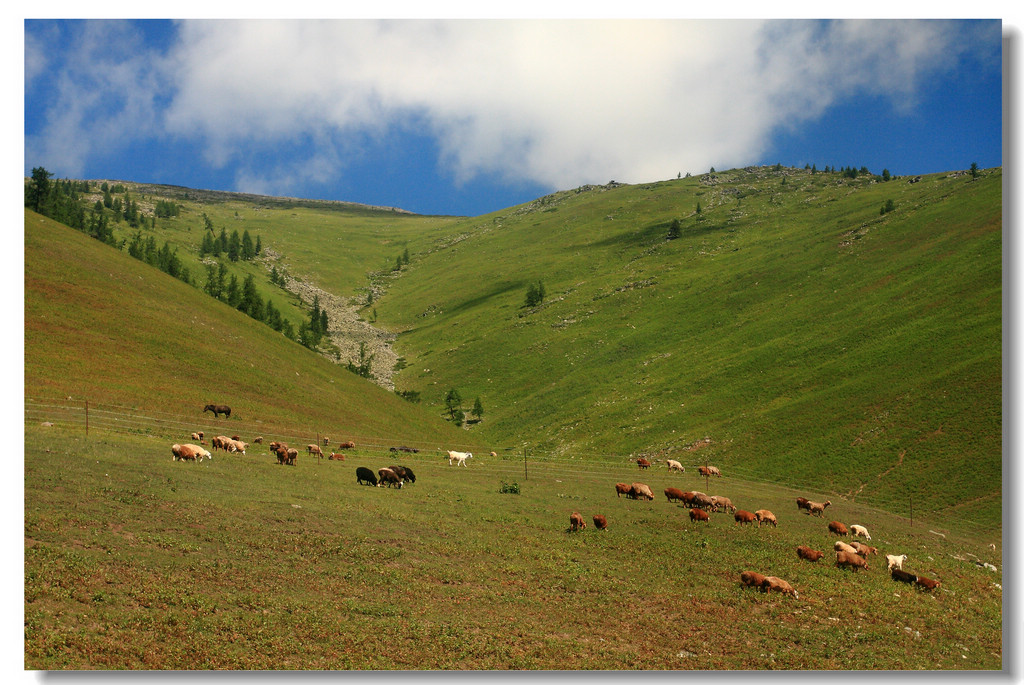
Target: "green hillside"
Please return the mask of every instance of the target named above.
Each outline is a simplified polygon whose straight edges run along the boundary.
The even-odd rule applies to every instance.
[[[87,236],[25,210],[25,385],[28,398],[145,409],[194,419],[195,430],[206,426],[228,431],[256,432],[311,441],[319,434],[337,437],[389,438],[414,444],[462,444],[465,436],[415,406],[332,363],[200,291]],[[201,411],[208,402],[232,406],[231,418],[217,420]]]
[[[908,495],[921,510],[961,509],[961,515],[998,527],[1001,513],[1001,170],[989,170],[976,180],[969,175],[939,174],[884,183],[800,170],[755,168],[645,185],[578,189],[463,223],[461,240],[411,265],[380,304],[381,322],[402,332],[396,347],[410,362],[398,385],[419,390],[439,406],[445,390],[456,386],[463,398],[480,397],[488,412],[478,429],[503,446],[586,459],[598,455],[646,454],[696,464],[709,460],[733,476],[802,486],[906,512]],[[541,307],[524,308],[526,286],[539,278],[548,292]],[[681,238],[665,240],[672,219],[681,220]],[[701,452],[686,451],[708,437],[711,443]],[[895,209],[880,213],[890,199]]]
[[[984,530],[998,529],[1001,521],[1001,242],[1001,169],[880,180],[877,176],[757,166],[650,184],[580,187],[481,217],[424,217],[387,209],[126,183],[127,191],[145,207],[164,197],[176,202],[182,213],[144,231],[177,246],[203,287],[202,267],[195,257],[207,216],[217,231],[246,230],[261,238],[269,258],[226,265],[240,279],[253,274],[259,288],[298,326],[310,306],[267,280],[272,264],[310,284],[361,303],[363,318],[397,337],[396,389],[420,393],[424,411],[440,418],[448,390],[457,389],[467,413],[477,397],[485,408],[482,420],[468,424],[463,440],[506,454],[557,460],[678,459],[691,468],[708,460],[736,478],[785,484],[898,512],[956,513]],[[542,281],[547,295],[538,307],[523,306],[528,286]],[[114,232],[122,241],[135,230],[115,223]],[[679,221],[680,237],[666,239],[673,220]]]

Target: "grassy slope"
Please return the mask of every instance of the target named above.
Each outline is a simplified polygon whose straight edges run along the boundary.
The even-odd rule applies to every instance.
[[[417,407],[327,361],[229,307],[176,280],[82,234],[26,210],[25,223],[25,379],[27,396],[55,399],[70,397],[91,402],[156,410],[185,417],[194,416],[197,428],[213,425],[228,431],[233,426],[263,424],[269,436],[273,430],[296,429],[313,438],[318,432],[329,435],[362,435],[435,445],[465,438]],[[228,404],[235,409],[231,419],[216,421],[200,410],[210,402]]]
[[[637,479],[635,465],[607,460],[579,469],[554,459],[531,461],[528,480],[516,461],[478,459],[458,470],[426,453],[401,458],[418,472],[418,483],[398,492],[355,485],[351,469],[393,462],[382,449],[360,448],[343,464],[302,460],[296,469],[276,466],[266,454],[222,455],[202,464],[173,463],[165,435],[94,432],[86,440],[79,429],[25,423],[25,659],[29,669],[656,668],[993,669],[1001,664],[1001,575],[976,566],[968,553],[1000,565],[986,538],[954,521],[906,520],[855,502],[836,500],[831,516],[868,525],[883,552],[908,553],[910,570],[944,581],[933,596],[895,586],[873,560],[871,572],[856,574],[798,561],[791,548],[800,543],[826,550],[831,544],[823,522],[795,512],[793,490],[729,477],[710,485],[746,509],[771,508],[781,521],[778,529],[737,528],[719,513],[708,530],[693,527],[678,506],[615,499],[609,483]],[[254,421],[335,433],[353,430],[432,443],[474,439],[474,433],[449,431],[424,413],[149,267],[31,213],[26,213],[26,393],[156,409],[227,429]],[[551,346],[574,326],[551,327],[567,298],[519,320],[524,275],[501,308],[512,325],[495,332],[468,327],[470,314],[489,320],[466,293],[480,287],[471,278],[458,283],[462,301],[423,318],[457,316],[447,322],[456,332],[481,330],[491,344],[525,330],[521,343]],[[606,322],[609,345],[647,352],[645,337],[621,335],[642,319],[601,303],[627,301],[639,313],[654,286],[589,299],[590,319]],[[749,568],[783,576],[801,591],[800,601],[739,589],[735,576]],[[476,237],[457,222],[451,226],[464,240],[437,239],[397,284],[470,247]],[[565,534],[570,511],[607,514],[612,526],[606,533]],[[702,489],[704,480],[655,469],[642,477],[658,494],[667,485]],[[431,366],[473,335],[446,339],[446,326],[433,326]],[[242,417],[216,422],[198,408],[213,398],[234,404]],[[522,496],[498,494],[498,479],[522,482]],[[612,293],[624,272],[617,268],[597,293]],[[442,283],[423,290],[430,302],[448,291]],[[500,403],[483,394],[487,408],[500,416]],[[660,362],[642,355],[630,368]],[[582,265],[576,279],[586,278],[594,263]],[[606,366],[623,355],[605,351]],[[561,294],[545,273],[549,294]],[[649,247],[660,250],[654,227]],[[946,538],[927,532],[942,525]],[[457,260],[464,272],[475,260]],[[594,382],[592,370],[577,387]]]
[[[380,303],[380,321],[402,332],[397,347],[411,364],[397,382],[439,405],[446,389],[455,386],[469,403],[479,395],[488,413],[480,429],[497,444],[577,457],[645,452],[701,464],[706,457],[737,477],[799,484],[816,492],[857,497],[906,514],[909,493],[919,511],[956,509],[985,528],[998,528],[1001,514],[1001,172],[993,169],[978,181],[936,173],[913,185],[903,179],[883,184],[787,169],[781,175],[760,169],[720,173],[714,186],[693,178],[655,184],[555,194],[530,205],[462,222],[464,239],[411,265]],[[548,301],[535,312],[521,308],[527,283],[542,278]],[[666,242],[664,234],[673,217],[683,219],[683,238]],[[680,450],[707,436],[712,446],[695,456]],[[878,209],[891,198],[897,209],[881,217]]]
[[[704,485],[695,475],[654,470],[642,476],[660,495],[654,503],[615,498],[611,482],[636,478],[636,467],[622,464],[581,480],[537,465],[517,496],[497,492],[498,463],[458,468],[420,454],[402,458],[417,471],[417,482],[398,491],[360,486],[352,478],[353,467],[385,464],[380,454],[361,454],[344,462],[278,467],[265,455],[221,455],[200,464],[172,463],[164,442],[143,436],[54,431],[35,424],[26,427],[25,482],[25,666],[30,669],[904,669],[1000,669],[1002,574],[978,567],[969,554],[999,565],[999,554],[958,536],[936,537],[920,521],[912,528],[879,512],[840,501],[829,514],[868,525],[881,552],[907,553],[906,569],[943,581],[932,595],[891,581],[879,556],[870,558],[870,569],[854,574],[824,560],[815,565],[798,559],[793,548],[802,543],[827,551],[833,543],[823,520],[798,513],[789,490],[724,479],[711,485],[745,508],[770,507],[779,518],[779,528],[736,527],[728,514],[713,514],[710,526],[690,524],[684,508],[666,502],[659,493],[668,484],[688,489]],[[736,580],[744,569],[785,577],[798,590],[800,600],[743,589]],[[569,513],[606,514],[610,529],[567,534]]]

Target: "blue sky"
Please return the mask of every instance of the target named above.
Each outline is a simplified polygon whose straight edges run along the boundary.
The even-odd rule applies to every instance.
[[[666,19],[478,20],[247,20],[141,21],[25,20],[24,171],[43,166],[60,178],[106,178],[393,206],[421,213],[478,215],[528,201],[547,193],[590,183],[655,181],[708,170],[760,164],[856,166],[900,175],[1002,165],[1002,28],[999,21],[904,20],[788,21]]]

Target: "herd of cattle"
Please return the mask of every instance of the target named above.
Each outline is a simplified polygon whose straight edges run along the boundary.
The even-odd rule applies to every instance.
[[[697,491],[683,491],[675,487],[667,487],[663,492],[669,503],[680,503],[689,509],[690,522],[711,524],[711,513],[723,512],[733,513],[734,525],[752,524],[778,526],[778,520],[770,510],[760,509],[753,512],[737,508],[728,497],[707,494]],[[380,487],[402,488],[405,483],[416,483],[415,473],[407,466],[393,465],[381,468],[375,473],[367,467],[356,467],[357,483]],[[879,549],[855,540],[848,543],[838,539],[833,544],[836,567],[869,570],[868,556],[877,555]],[[908,556],[889,554],[886,558],[888,571],[893,580],[915,585],[925,591],[933,590],[940,585],[939,581],[904,571],[902,567]],[[777,591],[798,598],[798,592],[784,579],[746,570],[740,576],[741,585],[758,588],[763,592]],[[213,458],[211,452],[205,449],[204,432],[193,432],[191,438],[200,444],[172,444],[172,458],[176,461],[200,461]],[[646,483],[615,483],[616,497],[654,501],[655,495]],[[864,526],[855,524],[848,527],[840,521],[830,521],[827,527],[830,535],[860,537],[870,541],[872,537]],[[249,445],[236,436],[221,436],[211,438],[212,449],[244,454]],[[271,441],[268,446],[281,465],[296,465],[299,450],[279,441]],[[798,496],[796,500],[798,511],[822,517],[832,501],[816,502]],[[826,553],[801,544],[796,548],[797,558],[817,563]],[[447,457],[450,465],[464,465],[473,454],[448,450]],[[569,532],[582,531],[588,525],[580,513],[571,512]],[[705,465],[698,468],[698,473],[706,478],[722,476],[716,466]],[[593,515],[594,527],[599,530],[607,530],[608,523],[604,514]],[[323,457],[321,445],[313,443],[306,446],[308,456]],[[666,465],[670,471],[684,472],[685,468],[677,461],[669,459]],[[391,452],[417,453],[417,449],[402,446],[389,448]],[[652,466],[648,459],[638,458],[636,462],[641,471]],[[328,459],[345,460],[345,454],[332,451]],[[350,441],[339,443],[338,449],[353,449],[355,444]],[[253,444],[261,444],[264,439],[260,436],[253,439]],[[327,448],[331,439],[323,437],[323,446]],[[230,408],[218,406],[217,410],[230,412]],[[206,409],[215,410],[211,404]]]
[[[698,491],[683,491],[672,486],[663,490],[668,503],[680,503],[689,508],[689,517],[692,523],[711,523],[710,513],[723,512],[732,513],[735,527],[750,524],[778,526],[778,520],[770,510],[760,509],[753,512],[737,508],[728,497],[708,495]],[[868,557],[879,553],[877,548],[855,540],[848,543],[838,538],[833,545],[836,567],[869,570]],[[938,581],[902,570],[907,558],[905,554],[886,554],[887,569],[894,581],[913,584],[923,591],[930,591],[940,586]],[[786,581],[775,576],[768,576],[752,571],[745,571],[740,576],[740,584],[758,588],[763,592],[779,592],[799,598],[797,591]],[[644,483],[615,483],[616,497],[653,501],[655,497],[650,487]],[[858,524],[847,526],[839,521],[830,521],[827,526],[829,534],[839,537],[861,537],[870,542],[871,537],[866,527]],[[798,511],[821,517],[831,501],[815,502],[799,496],[796,501]],[[826,553],[801,544],[796,549],[797,558],[817,563]],[[571,512],[569,533],[586,529],[586,522],[580,512]],[[721,476],[720,470],[712,466],[703,466],[698,468],[702,477]],[[605,530],[608,524],[605,516],[599,514],[592,517],[596,528]],[[685,471],[679,462],[668,460],[669,470]],[[636,461],[641,470],[650,468],[651,462],[641,458]]]

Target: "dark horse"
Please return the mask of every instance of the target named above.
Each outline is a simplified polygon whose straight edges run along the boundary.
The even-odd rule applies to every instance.
[[[207,404],[203,410],[204,414],[207,411],[211,411],[215,414],[215,418],[218,418],[221,413],[225,414],[226,417],[230,417],[231,412],[231,408],[226,405],[219,405]]]

